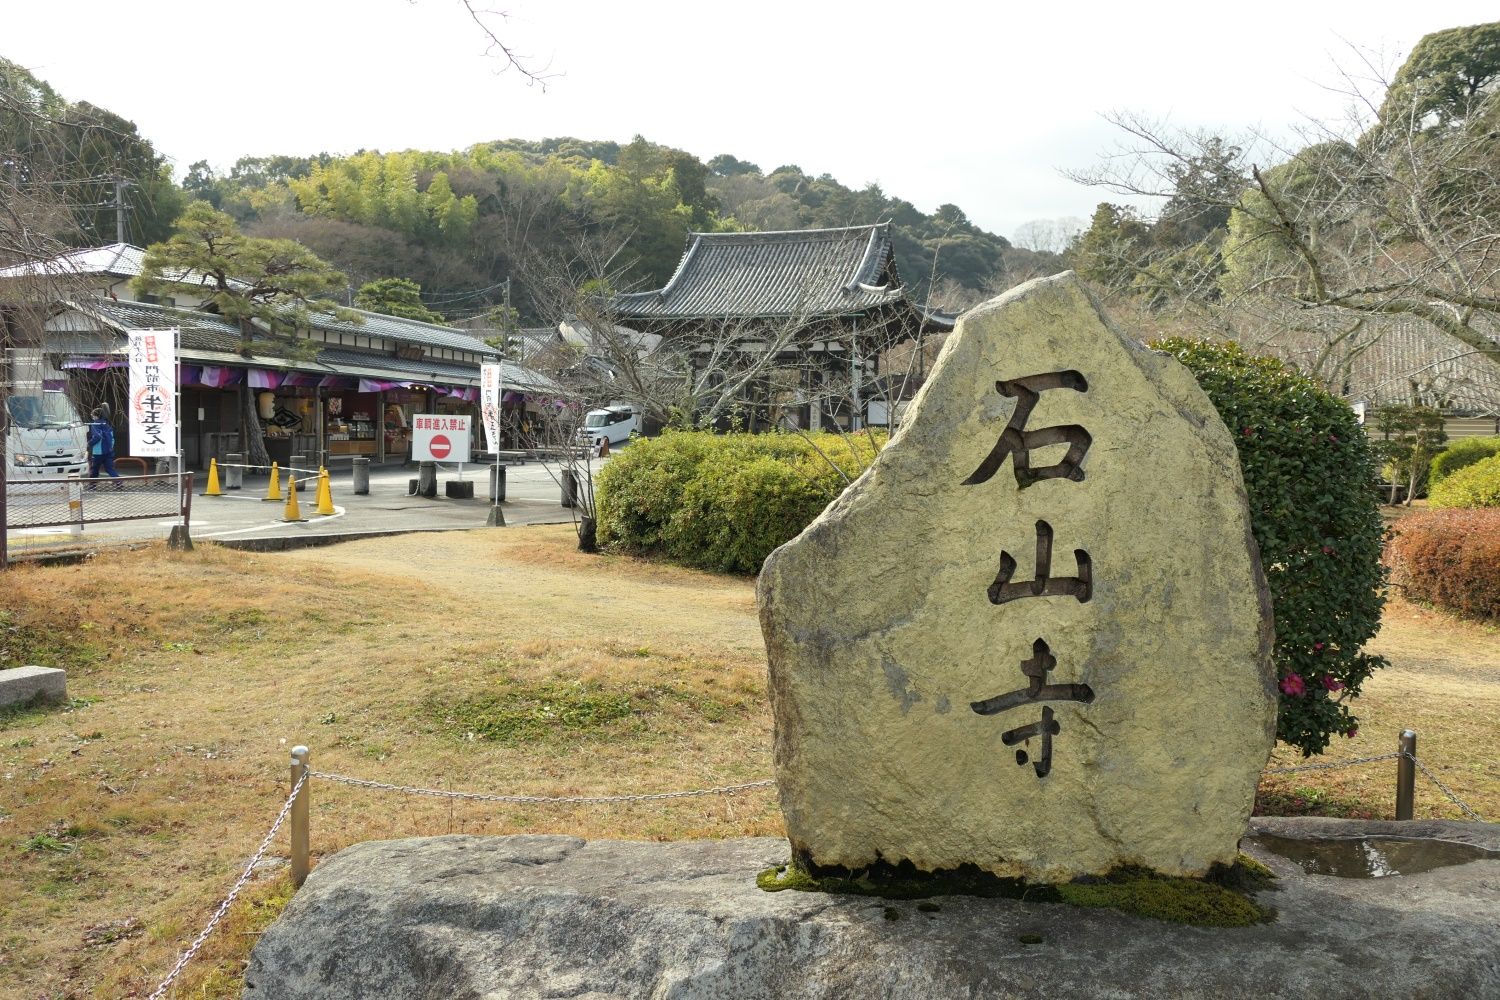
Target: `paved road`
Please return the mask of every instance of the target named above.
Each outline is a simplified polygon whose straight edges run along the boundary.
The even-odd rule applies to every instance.
[[[408,496],[408,481],[416,477],[416,468],[372,469],[369,496],[353,496],[350,472],[330,470],[335,515],[316,516],[314,493],[298,491],[304,522],[286,523],[284,503],[263,501],[268,477],[247,477],[243,488],[218,498],[201,496],[203,474],[198,475],[199,488],[192,504],[191,535],[196,541],[289,538],[419,530],[455,530],[485,526],[489,512],[487,467],[466,466],[463,477],[475,483],[475,500],[451,500],[443,496],[445,481],[459,478],[457,466],[442,466],[439,477],[439,497],[432,499]],[[104,544],[164,538],[177,520],[168,513],[176,504],[171,490],[125,489],[117,495],[105,488],[84,494],[85,509],[101,509],[107,504],[118,509],[154,515],[141,520],[92,524],[82,527],[12,528],[9,551],[12,557]],[[528,462],[507,467],[507,498],[501,507],[508,525],[571,522],[573,513],[560,505],[559,467],[551,463]],[[37,504],[60,505],[65,501],[12,485],[10,501],[18,506],[11,519],[42,520]]]

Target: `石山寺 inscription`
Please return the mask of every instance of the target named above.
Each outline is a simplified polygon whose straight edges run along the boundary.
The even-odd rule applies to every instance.
[[[1233,440],[1190,374],[1170,358],[1146,349],[1111,324],[1076,278],[1068,273],[1025,285],[963,316],[900,429],[872,467],[809,528],[768,558],[758,585],[776,725],[775,761],[782,806],[795,856],[812,868],[908,862],[929,872],[971,864],[1000,875],[1059,878],[1136,864],[1181,875],[1233,860],[1275,731],[1269,608]]]

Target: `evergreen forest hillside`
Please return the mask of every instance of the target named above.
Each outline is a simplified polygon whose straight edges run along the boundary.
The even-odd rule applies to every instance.
[[[0,58],[0,101],[36,114],[19,115],[1,138],[34,173],[20,182],[61,196],[56,236],[65,244],[105,244],[115,240],[114,179],[122,180],[125,240],[143,246],[163,240],[186,204],[200,199],[232,215],[250,235],[295,239],[346,274],[352,291],[378,279],[405,278],[421,285],[423,303],[451,321],[485,314],[503,302],[508,277],[522,323],[546,320],[548,310],[535,291],[537,271],[562,272],[576,286],[592,279],[615,291],[659,287],[670,277],[693,231],[786,230],[891,222],[902,276],[919,300],[955,310],[1037,274],[1061,270],[1057,256],[1021,249],[973,224],[956,204],[943,204],[930,214],[874,185],[854,190],[827,174],[814,176],[791,164],[767,171],[727,153],[707,161],[638,136],[629,143],[566,138],[489,141],[461,151],[408,151],[244,157],[222,172],[199,160],[178,175],[132,123],[87,102],[71,102],[22,67]]]

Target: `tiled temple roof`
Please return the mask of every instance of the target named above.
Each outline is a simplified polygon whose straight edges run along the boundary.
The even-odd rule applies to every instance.
[[[853,315],[906,299],[895,262],[889,224],[803,231],[691,234],[687,248],[671,280],[660,290],[615,296],[612,304],[621,321],[642,320],[815,317]]]

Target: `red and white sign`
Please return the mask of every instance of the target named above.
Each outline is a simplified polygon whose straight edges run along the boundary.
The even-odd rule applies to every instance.
[[[481,383],[480,392],[481,414],[488,451],[498,451],[501,446],[501,421],[503,390],[503,373],[500,364],[481,364]]]
[[[468,462],[470,455],[470,420],[469,416],[417,414],[412,417],[413,445],[413,459],[417,461],[437,461]]]
[[[129,430],[131,454],[137,456],[172,456],[177,454],[177,393],[176,330],[137,330],[128,332]]]

